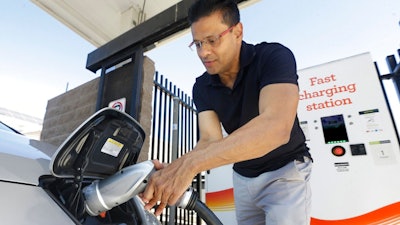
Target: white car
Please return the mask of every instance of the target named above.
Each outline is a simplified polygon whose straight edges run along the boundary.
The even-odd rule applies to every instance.
[[[119,225],[149,225],[160,224],[156,217],[148,211],[144,210],[141,201],[134,197],[130,200],[96,216],[90,216],[85,208],[85,197],[82,190],[94,181],[103,179],[130,165],[135,164],[145,137],[143,130],[138,123],[131,118],[116,110],[107,109],[98,112],[84,123],[58,148],[35,140],[31,140],[5,125],[0,123],[0,197],[1,201],[0,214],[0,224],[27,225],[72,225],[76,224],[89,225]]]

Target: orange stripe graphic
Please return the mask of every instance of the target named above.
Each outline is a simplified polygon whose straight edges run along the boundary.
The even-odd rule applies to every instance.
[[[316,218],[311,218],[311,225],[389,225],[400,224],[400,202],[397,202],[378,209],[365,214],[350,218],[338,220],[327,220]],[[215,192],[206,193],[206,203],[209,208],[214,212],[223,211],[234,211],[235,208],[234,203],[233,187],[229,189],[223,190]]]
[[[314,225],[371,225],[396,224],[400,224],[400,202],[397,202],[390,205],[386,206],[365,214],[355,217],[346,219],[338,220],[326,220],[314,218],[311,219],[311,224]]]
[[[213,211],[229,211],[234,210],[234,201],[233,188],[229,188],[231,189],[221,190],[223,191],[212,192],[206,193],[206,203],[209,208]]]

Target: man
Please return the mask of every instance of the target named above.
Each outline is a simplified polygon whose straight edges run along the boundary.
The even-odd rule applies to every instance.
[[[296,112],[299,99],[295,59],[291,51],[278,43],[264,43],[252,45],[242,41],[243,29],[237,5],[232,0],[198,0],[191,6],[188,16],[194,41],[189,45],[195,49],[207,72],[196,79],[193,89],[193,97],[198,113],[200,140],[193,150],[165,167],[158,161],[154,161],[157,171],[151,178],[142,198],[147,203],[145,208],[149,209],[161,202],[156,211],[157,216],[167,205],[174,205],[190,184],[194,176],[202,171],[233,163],[234,194],[237,220],[238,224],[255,225],[259,224],[300,225],[309,223],[311,195],[309,184],[309,178],[311,170],[311,157],[306,146],[304,135],[299,125]],[[221,124],[229,135],[223,138]]]

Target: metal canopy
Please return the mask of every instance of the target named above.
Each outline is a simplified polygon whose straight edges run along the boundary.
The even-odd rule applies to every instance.
[[[180,31],[188,28],[188,24],[186,20],[188,7],[194,0],[88,0],[30,0],[35,4],[75,32],[89,42],[99,48],[88,55],[86,68],[94,72],[106,64],[111,64],[125,56],[129,56],[137,48],[143,48],[145,51],[155,47],[154,44],[164,39],[172,37]],[[259,0],[237,0],[241,8]]]
[[[94,72],[101,68],[101,65],[105,65],[104,61],[107,60],[107,64],[112,65],[119,59],[130,56],[137,48],[145,48],[145,50],[153,48],[155,43],[176,33],[184,29],[188,28],[187,15],[187,11],[193,0],[182,0],[182,1],[161,12],[157,15],[117,37],[89,54],[87,60],[86,68]],[[114,56],[119,58],[117,59],[113,60]]]
[[[180,2],[182,0],[93,0],[30,0],[35,4],[95,46],[99,47],[112,40],[123,33],[131,29],[148,20],[168,8]]]

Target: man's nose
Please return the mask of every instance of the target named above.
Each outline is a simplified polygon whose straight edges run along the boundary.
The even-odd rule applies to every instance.
[[[211,50],[210,46],[207,44],[203,44],[198,50],[197,48],[197,53],[200,58],[204,58],[208,55],[210,54]]]

